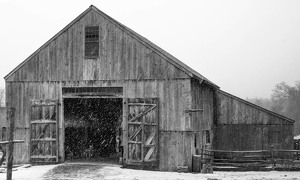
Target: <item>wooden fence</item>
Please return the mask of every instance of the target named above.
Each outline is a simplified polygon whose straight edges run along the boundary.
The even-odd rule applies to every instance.
[[[244,151],[232,151],[214,150],[202,149],[200,155],[193,155],[193,172],[200,172],[204,164],[209,165],[215,170],[226,171],[242,171],[255,170],[259,171],[278,170],[300,170],[300,150],[277,150],[273,149],[269,150]]]

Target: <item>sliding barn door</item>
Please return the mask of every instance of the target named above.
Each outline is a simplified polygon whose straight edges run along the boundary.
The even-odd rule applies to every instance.
[[[58,100],[39,100],[33,102],[31,108],[31,163],[38,163],[49,164],[58,162]]]
[[[148,166],[154,168],[158,166],[158,99],[154,98],[146,98],[144,99],[139,98],[135,99],[126,99],[124,102],[124,138],[124,161],[125,165],[137,165]]]

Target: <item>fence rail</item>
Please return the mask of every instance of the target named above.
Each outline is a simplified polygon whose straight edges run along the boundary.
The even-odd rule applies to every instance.
[[[276,149],[266,150],[244,151],[229,151],[221,150],[201,149],[201,154],[193,156],[193,172],[200,172],[204,164],[210,164],[214,170],[229,170],[235,171],[260,170],[300,170],[300,150],[292,150]]]

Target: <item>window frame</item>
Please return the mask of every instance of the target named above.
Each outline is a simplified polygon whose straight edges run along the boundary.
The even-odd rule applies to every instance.
[[[99,37],[100,39],[99,31],[100,33],[100,29],[99,26],[95,26],[87,25],[89,26],[85,26],[84,31],[84,58],[87,59],[94,59],[99,58],[100,54],[100,42]],[[92,46],[90,48],[94,45],[92,44],[97,44],[96,46],[97,50],[96,55],[91,55],[91,52],[89,52],[88,46]],[[86,37],[90,35],[91,36],[96,35],[96,38],[90,37],[90,39],[89,39]],[[98,34],[92,34],[93,32],[97,32]],[[91,34],[86,34],[89,33]]]

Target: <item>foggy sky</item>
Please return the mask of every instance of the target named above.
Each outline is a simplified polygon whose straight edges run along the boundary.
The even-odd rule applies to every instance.
[[[223,90],[242,98],[251,97],[270,97],[275,84],[285,81],[292,86],[295,81],[300,79],[300,1],[294,0],[209,0],[205,1],[197,0],[150,0],[108,0],[62,1],[54,0],[45,2],[36,0],[0,0],[0,58],[1,62],[0,71],[0,76],[3,77],[74,19],[92,4],[105,13],[146,38],[162,48],[219,86]],[[4,88],[4,81],[1,77],[0,86]]]

